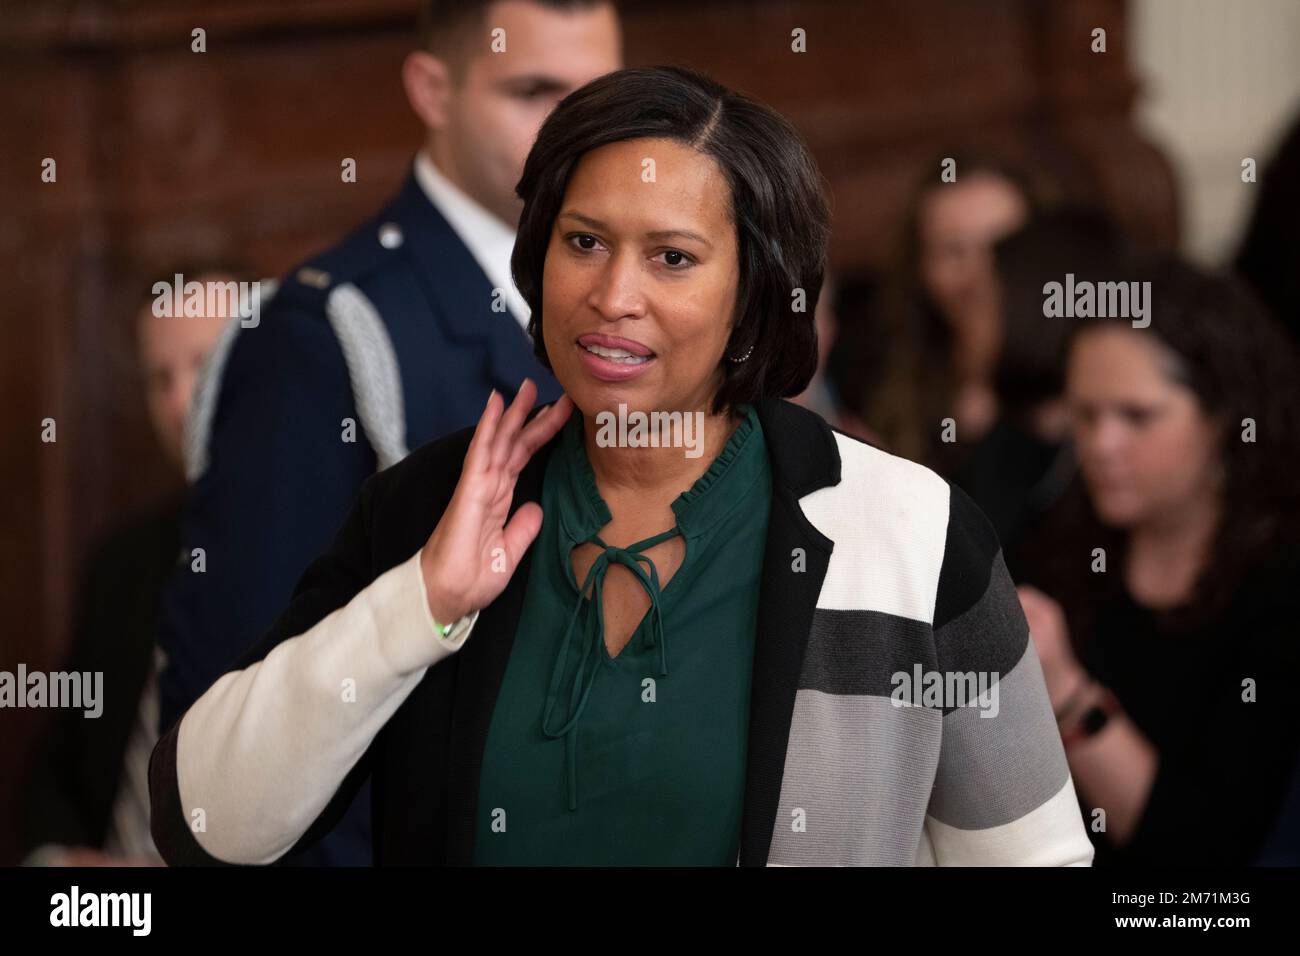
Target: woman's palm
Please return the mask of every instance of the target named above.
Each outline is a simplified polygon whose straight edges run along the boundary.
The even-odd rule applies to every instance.
[[[505,402],[493,391],[476,427],[452,499],[422,551],[421,563],[431,611],[444,624],[486,606],[503,591],[524,553],[541,529],[542,510],[535,502],[523,503],[507,523],[517,477],[534,453],[554,436],[571,415],[572,403],[566,396],[524,424],[536,396],[536,385],[526,378],[509,408],[502,411]]]

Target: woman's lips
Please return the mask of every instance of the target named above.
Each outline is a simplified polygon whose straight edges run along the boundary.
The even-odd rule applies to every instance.
[[[598,333],[587,333],[577,339],[578,344],[585,346],[595,346],[610,349],[620,349],[637,356],[651,357],[654,353],[651,349],[636,341],[618,336],[611,336]]]
[[[642,374],[656,359],[653,355],[636,364],[627,364],[604,358],[591,352],[580,344],[575,343],[575,347],[579,352],[585,367],[595,378],[609,382],[620,382],[629,380]]]

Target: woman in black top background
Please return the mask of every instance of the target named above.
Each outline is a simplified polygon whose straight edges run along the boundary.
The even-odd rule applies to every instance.
[[[1149,327],[1136,328],[1129,319],[1075,319],[1067,360],[1067,393],[1082,481],[1029,545],[1029,581],[1020,591],[1100,864],[1248,864],[1255,859],[1282,805],[1296,757],[1299,726],[1291,709],[1296,651],[1297,481],[1291,471],[1300,457],[1300,417],[1294,363],[1283,333],[1236,284],[1175,261],[1147,262],[1121,279],[1150,282]]]
[[[1113,277],[1129,254],[1127,244],[1110,218],[1096,206],[1074,204],[1036,213],[1021,229],[995,244],[993,253],[1003,334],[992,378],[997,400],[997,420],[966,452],[953,477],[994,524],[1012,577],[1019,580],[1025,572],[1023,544],[1046,514],[1055,507],[1078,473],[1069,437],[1071,426],[1064,395],[1064,361],[1071,329],[1066,320],[1045,320],[1043,286],[1070,273],[1078,280],[1104,281]]]

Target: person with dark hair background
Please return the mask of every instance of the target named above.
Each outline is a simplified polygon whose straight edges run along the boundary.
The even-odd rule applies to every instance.
[[[972,150],[950,150],[943,159],[952,161],[956,181],[942,181],[940,158],[936,158],[907,206],[895,261],[881,281],[871,323],[875,333],[866,337],[858,351],[884,352],[883,375],[862,392],[860,415],[889,451],[920,462],[951,478],[968,451],[992,426],[998,414],[993,374],[1002,338],[1001,312],[992,255],[994,243],[1022,226],[1033,213],[1058,201],[1056,186],[1040,171],[1028,172],[1001,157]],[[943,441],[943,419],[954,419],[956,440]]]
[[[869,271],[861,270],[837,275],[831,285],[829,308],[833,317],[833,336],[828,347],[822,344],[819,332],[819,351],[825,347],[823,375],[836,402],[840,429],[880,447],[884,447],[884,440],[858,415],[872,391],[883,378],[888,358],[887,350],[881,347],[882,335],[873,306],[877,293],[877,278]]]
[[[1116,273],[1111,280],[1150,282],[1149,327],[1137,328],[1126,318],[1074,319],[1067,363],[1067,394],[1082,482],[1027,549],[1029,582],[1019,589],[1101,865],[1245,865],[1254,861],[1280,808],[1300,745],[1292,684],[1300,654],[1293,630],[1300,603],[1294,581],[1300,570],[1300,486],[1292,470],[1300,455],[1300,411],[1294,358],[1281,329],[1236,282],[1163,257]]]
[[[524,204],[512,269],[531,310],[535,351],[566,393],[530,416],[537,388],[526,380],[508,407],[494,392],[477,425],[430,444],[368,481],[332,546],[301,579],[291,604],[259,645],[208,690],[158,744],[151,766],[154,834],[168,862],[270,864],[321,837],[367,776],[375,778],[376,862],[500,865],[972,864],[1087,865],[1092,857],[1034,648],[991,526],[966,495],[931,471],[838,432],[814,412],[785,400],[804,391],[817,369],[816,311],[826,265],[830,218],[823,179],[800,135],[780,114],[691,70],[653,66],[607,74],[565,98],[542,126],[517,188]],[[922,671],[984,675],[969,695],[900,692],[898,679]],[[611,417],[678,416],[640,441],[612,432]],[[683,442],[684,421],[694,421],[695,443]]]
[[[1264,172],[1252,213],[1235,262],[1235,269],[1255,290],[1289,334],[1293,345],[1300,351],[1300,120],[1296,120],[1286,134]]]
[[[1065,491],[1077,472],[1069,437],[1069,415],[1063,395],[1065,358],[1069,324],[1044,320],[1044,285],[1050,281],[1063,282],[1068,273],[1080,281],[1102,281],[1114,275],[1123,262],[1125,247],[1117,228],[1100,209],[1073,205],[1038,213],[1021,229],[995,244],[994,256],[1003,328],[993,379],[999,418],[967,454],[952,480],[968,492],[995,527],[1013,578],[1018,580],[1023,570],[1021,543]]]

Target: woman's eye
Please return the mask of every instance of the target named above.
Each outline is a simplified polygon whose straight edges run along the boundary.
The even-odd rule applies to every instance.
[[[574,234],[568,238],[571,243],[575,240],[582,244],[586,240],[591,240],[591,245],[581,244],[579,247],[582,251],[593,251],[597,242],[596,237],[589,234]]]
[[[689,256],[678,250],[667,250],[662,254],[665,258],[665,262],[671,269],[681,270],[686,268],[693,263]]]

